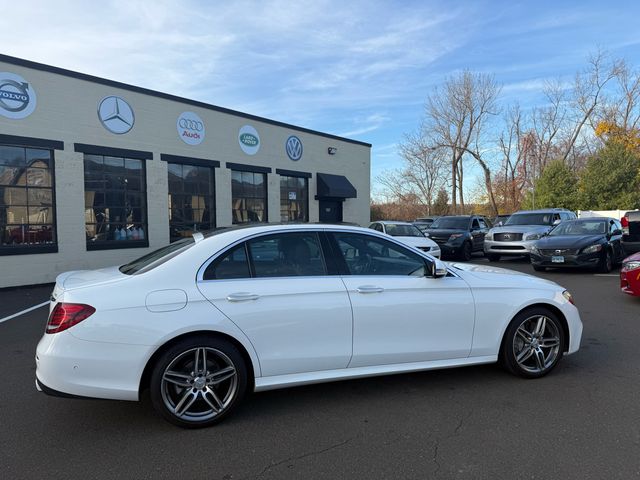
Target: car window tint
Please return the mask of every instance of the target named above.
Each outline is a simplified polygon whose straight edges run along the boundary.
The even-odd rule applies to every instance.
[[[472,222],[472,229],[479,229],[480,227],[480,223],[479,225],[478,219],[476,219],[474,218]]]
[[[208,280],[237,279],[242,278],[249,278],[251,277],[244,243],[233,248],[211,263],[204,272],[203,279]]]
[[[426,262],[422,257],[394,243],[378,238],[366,235],[350,233],[343,233],[335,232],[334,235],[349,272],[352,275],[401,275],[424,276],[426,272],[425,268]]]
[[[301,232],[299,233],[287,233],[270,235],[251,240],[248,243],[255,277],[311,276],[327,275],[327,273],[318,238],[316,232]]]

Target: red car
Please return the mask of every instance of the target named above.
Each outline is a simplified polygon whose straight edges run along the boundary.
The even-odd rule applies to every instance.
[[[625,293],[636,296],[640,296],[640,252],[632,255],[624,259],[620,273],[621,290]]]

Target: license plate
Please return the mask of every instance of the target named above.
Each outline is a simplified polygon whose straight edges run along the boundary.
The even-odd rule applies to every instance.
[[[552,256],[552,263],[564,263],[564,256]]]

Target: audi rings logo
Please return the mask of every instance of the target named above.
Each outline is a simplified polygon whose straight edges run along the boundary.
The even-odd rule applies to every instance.
[[[303,149],[302,143],[298,137],[294,136],[290,136],[287,140],[285,146],[286,152],[289,158],[293,161],[298,161],[302,157]]]
[[[179,137],[186,143],[190,145],[198,145],[204,140],[205,134],[205,126],[203,121],[195,112],[184,112],[178,116],[177,123],[176,125]]]
[[[0,115],[13,119],[21,119],[27,117],[35,110],[36,104],[36,96],[35,92],[28,82],[20,76],[9,72],[0,72]]]

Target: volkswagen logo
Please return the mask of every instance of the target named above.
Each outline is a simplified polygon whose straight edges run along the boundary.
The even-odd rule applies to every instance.
[[[116,96],[108,96],[101,101],[98,108],[98,116],[102,124],[106,129],[115,134],[125,134],[131,130],[135,121],[133,110],[127,102],[121,98]]]
[[[36,104],[36,98],[35,93],[26,80],[18,75],[3,71],[0,75],[0,115],[13,119],[21,119],[26,117],[34,111]]]
[[[303,151],[303,147],[301,142],[298,137],[294,136],[290,136],[287,140],[285,146],[287,155],[291,160],[296,161],[300,160],[302,156]]]
[[[178,134],[184,142],[190,145],[195,145],[199,144],[204,140],[205,132],[205,126],[203,121],[195,112],[184,112],[178,116],[176,125]]]

